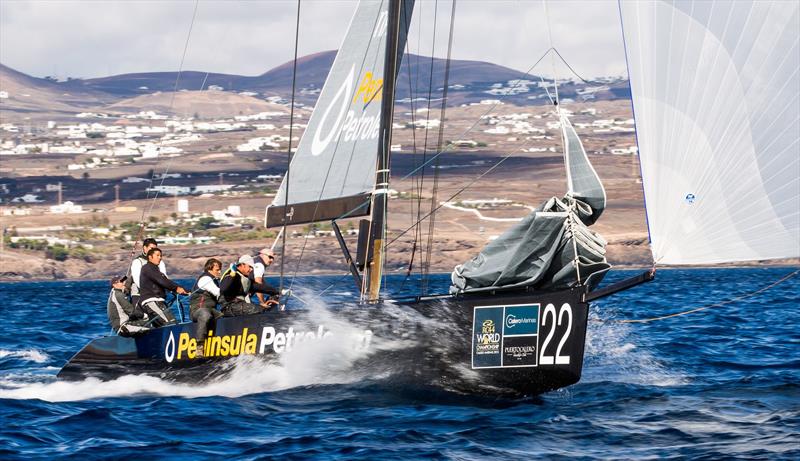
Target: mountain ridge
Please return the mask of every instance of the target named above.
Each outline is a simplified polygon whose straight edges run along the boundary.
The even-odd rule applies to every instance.
[[[10,98],[3,99],[0,108],[13,111],[82,111],[89,107],[101,108],[123,100],[160,92],[220,90],[241,93],[249,93],[258,98],[278,97],[286,101],[291,97],[293,62],[289,61],[254,76],[248,76],[192,70],[177,72],[141,72],[86,79],[71,79],[61,82],[30,76],[0,63],[0,91],[7,91]],[[501,99],[505,102],[520,105],[540,105],[548,102],[545,92],[540,87],[540,77],[495,64],[480,61],[452,59],[450,63],[450,71],[448,99],[450,105],[475,103],[485,99]],[[409,101],[413,98],[436,99],[441,97],[447,60],[412,54],[406,54],[402,62],[398,76],[396,93],[398,101]],[[297,60],[296,100],[303,104],[314,105],[337,54],[336,49],[306,55]],[[606,85],[566,80],[559,82],[559,92],[562,98],[576,98],[604,100],[629,98],[628,82],[623,79],[606,79]],[[433,82],[433,88],[428,88],[428,82]],[[31,100],[25,100],[21,95],[25,95]]]

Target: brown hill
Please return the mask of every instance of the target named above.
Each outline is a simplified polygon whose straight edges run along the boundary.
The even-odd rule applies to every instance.
[[[114,97],[103,93],[85,89],[67,89],[60,83],[45,79],[33,77],[0,64],[0,91],[8,93],[8,98],[0,99],[0,109],[3,113],[3,118],[12,121],[17,118],[28,117],[41,112],[71,114],[81,112],[87,109],[113,101]]]
[[[154,111],[163,114],[172,114],[182,116],[196,116],[206,119],[210,118],[231,117],[238,115],[247,115],[262,112],[279,112],[288,114],[288,109],[284,106],[273,104],[251,96],[241,95],[236,93],[217,91],[182,91],[177,93],[167,92],[160,92],[128,98],[107,106],[108,110],[123,112]]]

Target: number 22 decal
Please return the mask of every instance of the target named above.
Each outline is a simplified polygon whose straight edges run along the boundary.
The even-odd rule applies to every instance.
[[[555,306],[551,303],[546,306],[543,313],[541,323],[542,329],[549,323],[552,325],[541,347],[540,365],[566,365],[570,364],[570,356],[561,354],[562,349],[571,331],[572,323],[572,312],[571,307],[568,303],[564,303],[561,307],[557,316]],[[567,326],[566,331],[558,345],[555,357],[551,355],[545,355],[546,350],[555,333],[556,327],[556,318],[558,326],[561,326],[566,315]],[[548,322],[548,317],[552,317],[552,321]]]

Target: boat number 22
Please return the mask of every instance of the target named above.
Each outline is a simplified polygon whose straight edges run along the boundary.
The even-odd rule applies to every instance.
[[[564,346],[571,331],[572,323],[572,312],[571,307],[568,303],[564,303],[561,307],[557,316],[555,307],[552,303],[546,305],[542,315],[541,326],[544,331],[549,324],[550,328],[541,347],[540,365],[566,365],[570,364],[570,355],[561,355],[563,346]],[[567,329],[558,344],[555,356],[551,355],[546,355],[547,348],[555,333],[556,329],[556,319],[558,326],[561,326],[566,316]]]

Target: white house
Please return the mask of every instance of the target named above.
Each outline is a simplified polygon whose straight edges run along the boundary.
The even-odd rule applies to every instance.
[[[82,205],[77,205],[70,201],[67,201],[60,205],[54,205],[50,206],[50,213],[57,214],[68,214],[83,213]]]

